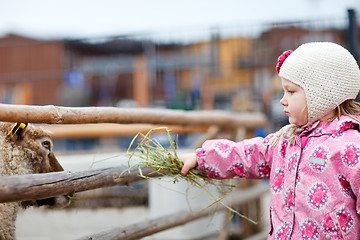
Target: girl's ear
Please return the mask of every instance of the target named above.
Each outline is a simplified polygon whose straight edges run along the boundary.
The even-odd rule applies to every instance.
[[[19,139],[22,136],[28,124],[29,123],[15,123],[12,127],[8,133],[9,136],[10,134],[10,137],[14,137],[16,135]]]

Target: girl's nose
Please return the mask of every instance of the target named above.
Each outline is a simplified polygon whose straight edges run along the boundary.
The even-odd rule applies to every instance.
[[[286,101],[285,96],[283,96],[280,101],[280,104],[284,106],[286,106],[287,102]]]

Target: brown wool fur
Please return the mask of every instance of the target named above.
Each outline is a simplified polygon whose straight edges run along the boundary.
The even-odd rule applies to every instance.
[[[16,175],[51,172],[59,171],[63,171],[62,167],[57,161],[52,151],[52,143],[49,134],[43,129],[30,124],[22,131],[18,131],[14,134],[8,134],[16,124],[0,122],[0,175]],[[27,201],[25,202],[18,202],[0,203],[0,240],[4,239],[9,240],[15,239],[15,224],[17,215],[19,210],[28,206],[37,206],[37,201]],[[65,196],[54,197],[56,201],[63,201],[63,204],[69,204],[69,199],[64,200]]]

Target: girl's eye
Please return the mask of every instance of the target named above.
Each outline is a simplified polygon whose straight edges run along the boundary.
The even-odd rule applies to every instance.
[[[292,93],[296,92],[291,89],[286,89],[286,93],[287,92],[290,94],[294,94]]]

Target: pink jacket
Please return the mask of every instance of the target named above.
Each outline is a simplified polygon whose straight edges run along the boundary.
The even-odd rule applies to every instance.
[[[271,196],[270,213],[271,228],[268,239],[309,239],[314,240],[319,239],[360,239],[360,203],[357,199],[359,195],[360,185],[360,140],[359,123],[351,118],[343,115],[340,120],[336,119],[332,122],[322,122],[314,124],[305,130],[296,139],[296,144],[291,146],[286,139],[281,138],[275,147],[269,147],[268,142],[274,135],[269,135],[265,138],[254,138],[236,143],[228,140],[210,140],[205,142],[201,149],[197,150],[199,169],[206,172],[209,178],[226,179],[238,176],[243,178],[262,179],[270,179]]]

